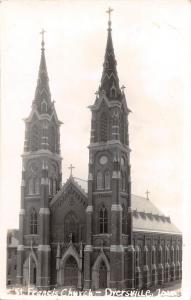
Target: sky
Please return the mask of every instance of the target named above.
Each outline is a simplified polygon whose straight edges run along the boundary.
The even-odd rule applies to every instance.
[[[35,91],[40,60],[41,37],[39,33],[43,27],[46,31],[45,36],[46,59],[50,83],[51,93],[59,119],[64,123],[61,128],[61,151],[63,159],[63,182],[67,179],[70,172],[68,168],[71,163],[76,167],[73,172],[75,177],[87,179],[88,165],[88,147],[90,136],[90,126],[91,114],[88,106],[94,103],[101,76],[107,36],[107,23],[108,17],[105,12],[110,5],[113,9],[112,18],[112,34],[120,85],[125,85],[127,104],[132,112],[129,116],[132,180],[132,193],[145,197],[146,189],[150,192],[149,197],[152,202],[167,215],[171,216],[172,221],[183,231],[187,224],[184,215],[190,204],[187,202],[189,190],[189,173],[186,168],[189,161],[189,154],[186,135],[190,109],[187,101],[190,94],[189,80],[190,46],[189,33],[190,5],[188,1],[180,0],[145,0],[103,1],[99,0],[87,1],[52,0],[48,1],[26,1],[2,1],[1,8],[1,204],[3,236],[4,241],[7,228],[18,228],[18,215],[20,207],[20,190],[23,146],[24,142],[24,119],[29,115]]]

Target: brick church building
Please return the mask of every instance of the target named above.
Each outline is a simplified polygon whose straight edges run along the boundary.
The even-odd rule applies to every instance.
[[[62,122],[58,119],[54,103],[51,99],[45,56],[44,39],[42,34],[41,58],[35,95],[29,117],[25,119],[25,132],[24,151],[22,157],[21,205],[19,218],[19,230],[8,231],[7,244],[7,284],[32,285],[42,288],[71,287],[82,289],[103,289],[107,287],[115,289],[138,289],[171,284],[181,280],[182,268],[182,234],[172,223],[170,218],[161,213],[149,199],[131,194],[131,173],[128,125],[128,118],[129,110],[124,91],[124,86],[120,87],[112,39],[111,22],[109,18],[106,49],[101,80],[95,101],[90,107],[92,117],[89,150],[88,173],[88,181],[74,178],[72,174],[62,186],[62,161],[60,149],[60,127]]]

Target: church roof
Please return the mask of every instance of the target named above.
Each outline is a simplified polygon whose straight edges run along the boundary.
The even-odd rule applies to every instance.
[[[179,234],[181,233],[179,229],[172,223],[170,217],[165,215],[148,199],[132,194],[131,197],[133,216],[133,231],[135,232],[139,231],[156,232],[164,233]],[[85,192],[87,195],[88,187],[87,181],[78,178],[74,178],[75,182],[79,183],[78,184]]]
[[[133,231],[144,231],[166,233],[175,234],[179,234],[181,233],[179,229],[172,223],[170,217],[163,214],[150,200],[136,195],[132,195],[131,202],[132,202],[133,218]]]

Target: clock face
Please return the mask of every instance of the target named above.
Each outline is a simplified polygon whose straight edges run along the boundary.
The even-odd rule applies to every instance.
[[[125,160],[122,156],[121,161],[121,165],[124,166],[125,162]]]
[[[107,156],[101,156],[99,160],[99,161],[101,165],[105,165],[108,161],[108,160]]]

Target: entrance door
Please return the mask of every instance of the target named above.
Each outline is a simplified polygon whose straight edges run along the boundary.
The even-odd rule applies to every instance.
[[[68,286],[77,287],[78,279],[78,266],[76,261],[73,256],[70,256],[67,260],[65,264],[64,271],[64,286]]]
[[[107,269],[105,263],[102,261],[100,265],[99,272],[99,287],[100,289],[104,289],[107,288]]]

